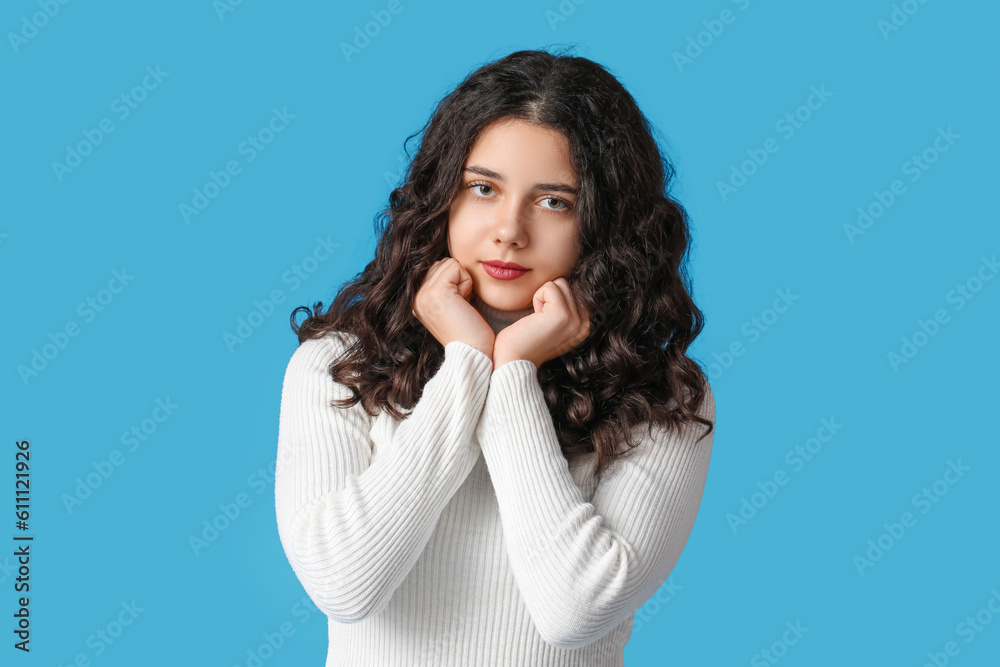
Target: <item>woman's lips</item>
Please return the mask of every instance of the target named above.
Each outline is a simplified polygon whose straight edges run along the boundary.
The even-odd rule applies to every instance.
[[[528,269],[517,270],[519,269],[504,268],[493,264],[483,263],[482,265],[485,272],[492,277],[501,280],[513,280],[527,273]]]

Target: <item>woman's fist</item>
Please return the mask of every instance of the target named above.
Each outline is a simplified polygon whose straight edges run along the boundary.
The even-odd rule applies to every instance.
[[[461,341],[481,351],[492,359],[495,336],[490,326],[469,302],[472,292],[473,281],[468,271],[454,258],[446,257],[434,263],[429,269],[414,299],[412,313],[436,339],[444,346],[453,341]]]
[[[524,359],[532,361],[536,367],[573,349],[586,340],[590,332],[590,311],[575,299],[566,277],[559,277],[542,285],[533,296],[533,313],[515,322],[504,329],[496,336],[494,354],[494,369],[498,368],[509,361]]]

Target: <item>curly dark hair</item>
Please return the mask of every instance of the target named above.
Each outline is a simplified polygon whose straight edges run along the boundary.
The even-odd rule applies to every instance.
[[[537,374],[565,458],[597,451],[596,475],[635,446],[622,438],[638,425],[662,425],[669,432],[695,420],[707,426],[703,438],[713,430],[715,423],[696,414],[709,391],[706,374],[685,352],[704,326],[704,317],[691,298],[686,263],[689,241],[687,213],[668,193],[675,169],[659,150],[650,124],[624,86],[602,66],[584,57],[524,49],[488,63],[473,72],[439,102],[429,122],[403,144],[422,134],[418,151],[374,223],[378,239],[375,257],[357,277],[345,283],[325,313],[322,302],[294,309],[290,323],[300,342],[335,332],[348,332],[358,338],[329,369],[333,378],[353,391],[353,398],[334,401],[334,407],[348,407],[360,401],[369,416],[383,408],[396,419],[405,419],[442,363],[444,348],[411,313],[413,301],[431,264],[448,255],[447,230],[449,208],[460,187],[464,164],[479,133],[495,120],[520,119],[559,130],[568,140],[572,161],[579,177],[577,215],[581,239],[581,256],[568,279],[576,297],[592,311],[589,338],[570,351],[541,365]],[[296,325],[300,310],[308,316]]]

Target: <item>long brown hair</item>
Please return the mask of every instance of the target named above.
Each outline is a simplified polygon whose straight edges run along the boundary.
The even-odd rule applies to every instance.
[[[427,125],[406,140],[422,135],[418,151],[374,223],[378,239],[374,258],[357,277],[345,283],[325,313],[322,302],[294,309],[290,323],[300,343],[338,330],[358,337],[329,369],[334,380],[352,389],[353,398],[333,402],[336,408],[361,403],[370,416],[383,409],[396,419],[405,419],[444,359],[444,349],[411,313],[413,300],[431,264],[447,255],[448,210],[458,191],[465,161],[479,133],[493,121],[513,117],[557,129],[568,139],[572,160],[579,176],[577,214],[582,242],[581,256],[568,281],[592,313],[590,336],[576,348],[541,365],[537,375],[565,457],[597,451],[596,474],[635,445],[622,439],[638,424],[661,425],[669,431],[698,420],[711,432],[715,423],[696,414],[708,392],[707,375],[685,352],[704,326],[703,316],[691,298],[686,263],[689,239],[686,211],[668,193],[675,169],[659,150],[648,121],[622,84],[602,66],[585,58],[539,51],[518,51],[475,70],[439,102]],[[298,325],[295,319],[300,310],[308,316]]]

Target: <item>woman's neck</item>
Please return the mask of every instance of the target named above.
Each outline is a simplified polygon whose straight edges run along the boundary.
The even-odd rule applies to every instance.
[[[507,311],[496,309],[482,301],[474,291],[470,299],[470,304],[481,314],[484,319],[491,327],[495,335],[499,333],[502,329],[520,319],[534,312],[533,306],[529,306],[525,309],[512,311]]]

